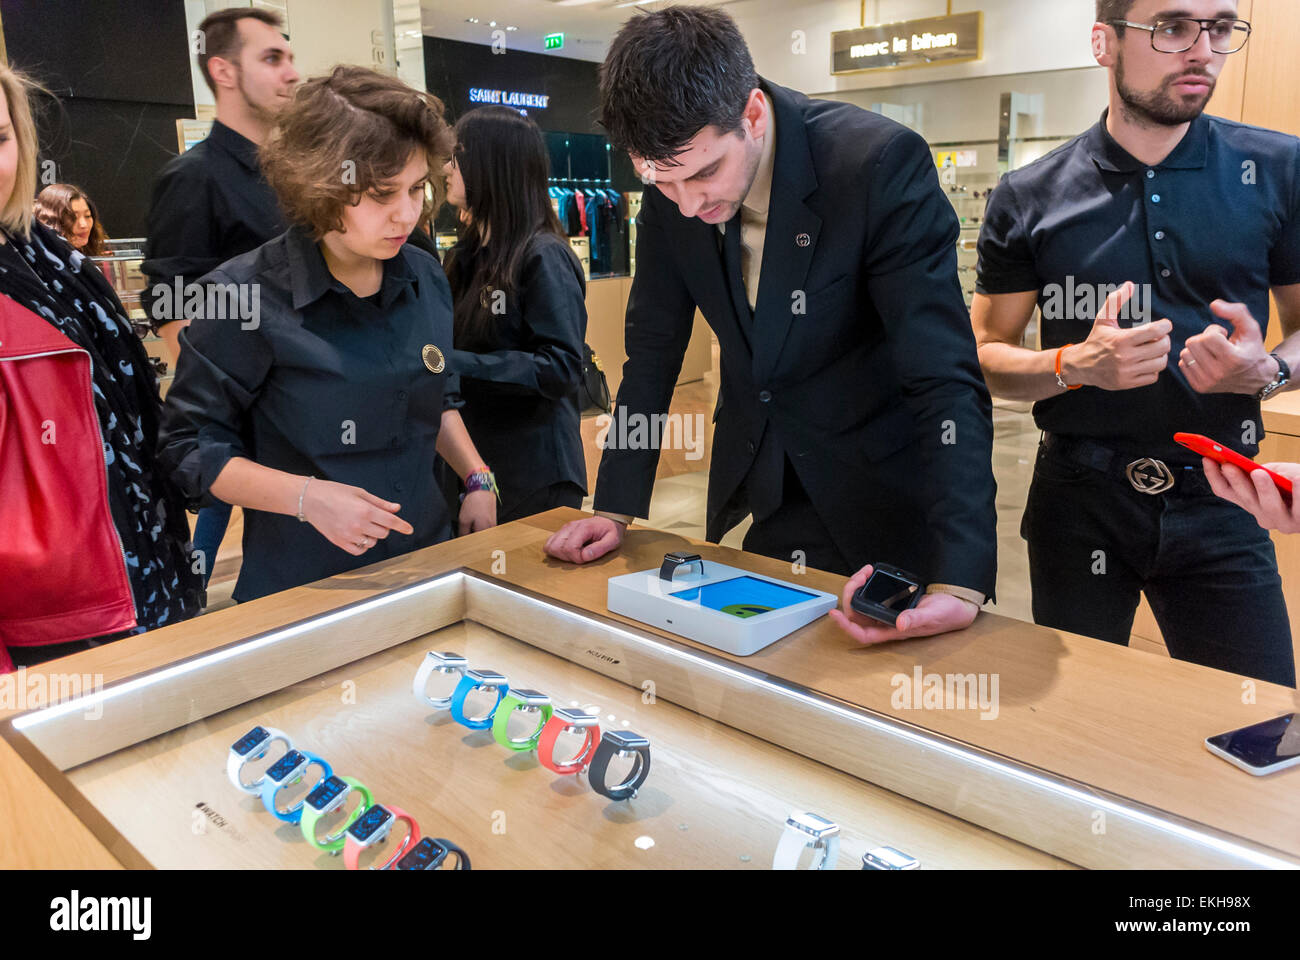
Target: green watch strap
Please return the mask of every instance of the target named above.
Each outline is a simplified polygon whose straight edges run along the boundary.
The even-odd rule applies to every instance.
[[[492,730],[494,739],[502,746],[517,753],[536,749],[543,728],[552,715],[553,707],[548,703],[540,706],[540,719],[536,728],[528,738],[520,740],[511,739],[507,733],[507,727],[510,717],[517,709],[527,705],[512,689],[505,696],[497,708],[493,717]]]
[[[316,826],[322,815],[309,805],[304,802],[300,824],[302,833],[307,842],[317,849],[329,853],[338,853],[344,849],[347,828],[363,814],[373,803],[373,798],[369,790],[358,780],[348,777],[339,777],[362,797],[362,803],[356,806],[343,824],[338,828],[338,832],[326,837],[323,841],[316,838]]]

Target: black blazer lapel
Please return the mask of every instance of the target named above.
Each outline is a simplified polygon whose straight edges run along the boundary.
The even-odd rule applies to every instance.
[[[760,86],[771,102],[776,116],[776,151],[773,163],[772,189],[754,321],[754,378],[759,383],[766,381],[776,368],[782,347],[793,321],[796,291],[802,291],[812,262],[823,220],[803,202],[818,186],[801,110],[789,91],[762,80]]]
[[[743,332],[736,315],[720,248],[722,237],[716,227],[696,218],[686,221],[678,217],[679,261],[682,275],[695,298],[700,311],[718,336],[721,345],[736,344],[748,350],[748,339]]]

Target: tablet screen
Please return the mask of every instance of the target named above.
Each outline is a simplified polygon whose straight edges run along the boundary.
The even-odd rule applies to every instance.
[[[749,618],[816,598],[816,595],[750,576],[744,576],[672,593],[673,597],[699,604],[704,607],[740,618]]]

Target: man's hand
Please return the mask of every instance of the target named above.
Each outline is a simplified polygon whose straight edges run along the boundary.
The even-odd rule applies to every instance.
[[[1172,322],[1166,319],[1121,330],[1118,322],[1121,311],[1136,289],[1132,282],[1126,282],[1120,289],[1111,293],[1096,318],[1087,340],[1066,350],[1062,358],[1062,376],[1069,385],[1085,385],[1111,391],[1127,390],[1154,384],[1167,366],[1171,349]]]
[[[1283,533],[1300,533],[1300,511],[1294,497],[1292,505],[1288,506],[1271,478],[1261,470],[1247,472],[1232,465],[1221,465],[1208,458],[1203,458],[1204,472],[1215,494],[1243,508],[1253,515],[1261,527]],[[1267,463],[1264,467],[1296,483],[1300,483],[1300,464],[1286,463]]]
[[[579,564],[593,561],[618,548],[623,541],[626,525],[608,518],[596,516],[566,523],[547,540],[544,547],[546,553],[561,560]]]
[[[497,524],[497,502],[495,493],[487,490],[477,490],[466,494],[461,506],[458,519],[458,531],[461,536],[493,527]]]
[[[1266,350],[1259,325],[1244,304],[1216,300],[1209,306],[1214,314],[1232,324],[1233,332],[1230,337],[1220,325],[1211,323],[1203,332],[1188,339],[1180,356],[1179,366],[1191,386],[1199,393],[1230,393],[1256,395],[1278,374],[1279,366]]]
[[[925,637],[963,629],[970,626],[980,610],[974,603],[946,594],[927,594],[915,607],[900,614],[894,627],[858,614],[851,606],[851,598],[867,581],[874,568],[868,564],[846,583],[841,598],[843,610],[831,610],[830,615],[843,631],[862,644],[874,644],[912,637]]]

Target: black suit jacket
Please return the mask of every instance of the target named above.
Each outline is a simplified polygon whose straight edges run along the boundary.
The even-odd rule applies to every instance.
[[[856,567],[869,562],[895,563],[928,580],[994,593],[996,566],[995,485],[991,469],[992,411],[956,269],[958,221],[940,186],[930,151],[921,136],[892,121],[849,104],[815,100],[765,81],[761,84],[775,111],[777,136],[769,217],[751,333],[747,308],[718,251],[717,227],[686,217],[652,185],[646,188],[638,227],[637,268],[626,315],[626,363],[617,401],[623,415],[667,412],[698,306],[720,341],[721,377],[708,495],[707,539],[715,542],[780,485],[787,457],[839,550]],[[659,450],[621,449],[607,444],[597,479],[596,510],[647,516]]]

